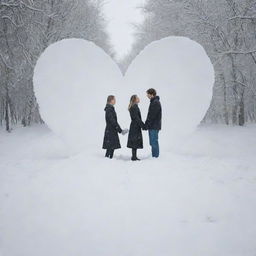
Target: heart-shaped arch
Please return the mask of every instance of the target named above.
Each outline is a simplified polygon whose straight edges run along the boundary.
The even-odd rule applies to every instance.
[[[107,94],[115,94],[118,100],[117,109],[121,126],[128,126],[130,121],[127,106],[131,94],[138,94],[142,100],[141,108],[144,118],[147,110],[148,102],[145,96],[146,89],[153,87],[159,92],[163,105],[163,141],[165,146],[169,147],[175,139],[179,140],[185,135],[189,134],[201,121],[209,106],[212,94],[212,89],[214,81],[214,73],[212,65],[202,46],[188,38],[178,37],[170,37],[154,42],[145,48],[132,63],[124,77],[115,63],[103,50],[92,43],[82,39],[66,39],[49,46],[39,59],[35,68],[34,83],[35,92],[39,103],[41,115],[45,121],[54,132],[64,138],[71,145],[79,149],[87,145],[101,147],[104,125],[104,114],[103,110]]]

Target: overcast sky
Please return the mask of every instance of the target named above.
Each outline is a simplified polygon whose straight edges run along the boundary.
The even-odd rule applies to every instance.
[[[135,7],[141,6],[145,0],[106,0],[104,7],[104,11],[108,22],[108,31],[111,37],[111,41],[116,51],[118,59],[119,58],[126,54],[129,50],[132,44],[133,40],[133,28],[132,23],[143,22],[143,17],[140,10]]]

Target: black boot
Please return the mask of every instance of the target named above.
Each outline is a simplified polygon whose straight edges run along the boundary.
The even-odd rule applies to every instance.
[[[132,149],[132,156],[131,160],[134,161],[138,161],[141,160],[137,158],[137,149]]]
[[[105,156],[106,157],[112,159],[114,154],[114,150],[112,149],[107,149]]]
[[[109,158],[112,159],[114,155],[114,150],[112,149],[111,148]]]

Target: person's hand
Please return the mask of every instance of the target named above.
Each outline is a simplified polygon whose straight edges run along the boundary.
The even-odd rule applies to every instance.
[[[130,131],[127,129],[123,129],[125,130],[122,130],[121,134],[124,135],[128,133]]]

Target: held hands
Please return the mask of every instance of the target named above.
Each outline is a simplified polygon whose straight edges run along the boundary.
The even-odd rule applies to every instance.
[[[129,131],[128,129],[123,129],[121,133],[122,135],[126,135]]]
[[[142,128],[143,131],[147,131],[148,129],[147,125],[145,123]]]

